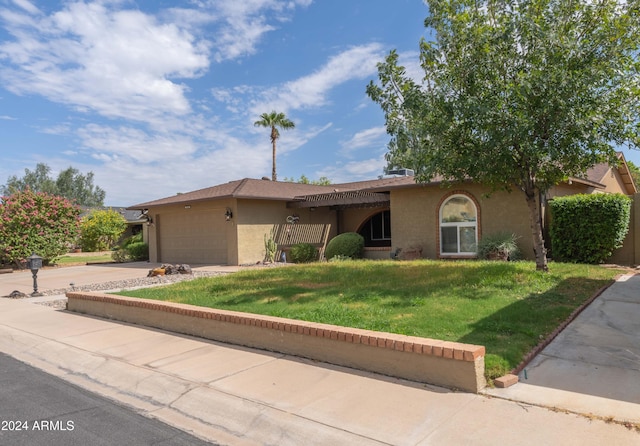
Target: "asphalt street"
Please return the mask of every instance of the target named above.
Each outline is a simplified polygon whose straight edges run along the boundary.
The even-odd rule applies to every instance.
[[[153,419],[145,417],[133,411],[23,363],[0,352],[0,446],[72,446],[76,445],[107,446],[115,445],[196,446],[213,444],[201,440],[180,430]]]

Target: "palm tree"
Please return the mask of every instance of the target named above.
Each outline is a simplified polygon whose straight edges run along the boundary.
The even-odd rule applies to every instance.
[[[280,136],[278,128],[285,129],[291,129],[295,127],[294,123],[286,117],[284,113],[277,113],[275,110],[270,113],[263,113],[260,117],[261,119],[255,122],[253,126],[257,126],[271,128],[271,134],[270,136],[272,144],[272,181],[276,181],[277,177],[276,170],[276,141]]]

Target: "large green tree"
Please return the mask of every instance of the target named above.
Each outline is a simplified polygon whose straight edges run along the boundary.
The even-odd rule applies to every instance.
[[[265,113],[261,114],[260,119],[253,124],[256,126],[270,128],[271,130],[270,137],[272,144],[272,181],[277,181],[276,164],[276,141],[280,136],[278,129],[291,129],[295,127],[294,123],[286,117],[284,113],[280,113],[273,111],[270,113]]]
[[[537,269],[548,270],[541,221],[541,199],[546,190],[570,176],[582,176],[590,166],[600,162],[616,163],[615,146],[624,143],[639,147],[640,87],[638,53],[640,42],[640,1],[582,0],[428,0],[430,16],[424,22],[434,39],[420,41],[420,62],[425,75],[422,81],[413,80],[398,63],[398,53],[391,52],[384,63],[378,64],[379,84],[370,83],[366,92],[384,111],[388,133],[391,137],[387,159],[391,166],[415,168],[417,180],[425,183],[438,175],[449,182],[471,180],[488,185],[494,190],[520,190],[528,205]]]
[[[77,169],[70,167],[60,172],[55,180],[50,176],[51,168],[47,165],[43,163],[38,163],[34,171],[25,168],[25,175],[21,178],[14,176],[9,177],[6,184],[1,187],[2,195],[9,195],[17,192],[29,190],[36,192],[42,192],[63,197],[72,201],[80,206],[95,207],[103,206],[106,193],[102,188],[93,185],[94,174],[90,171],[86,176]]]

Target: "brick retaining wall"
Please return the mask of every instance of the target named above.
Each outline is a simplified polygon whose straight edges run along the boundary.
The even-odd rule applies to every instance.
[[[196,306],[90,292],[68,292],[68,310],[167,330],[223,342],[300,356],[330,363],[436,385],[472,392],[477,392],[485,387],[484,368],[485,347],[481,346],[387,333],[260,315],[200,307]]]

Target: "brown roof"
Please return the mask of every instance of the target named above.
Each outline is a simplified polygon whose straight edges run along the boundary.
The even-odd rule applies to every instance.
[[[288,182],[278,182],[246,178],[194,191],[134,205],[127,209],[141,209],[157,206],[225,198],[257,199],[298,202],[295,207],[302,207],[300,201],[312,201],[311,195],[319,195],[318,201],[336,201],[343,205],[345,201],[383,202],[382,197],[366,196],[362,194],[358,197],[341,194],[349,191],[384,192],[394,189],[413,187],[419,185],[413,176],[397,176],[357,182],[334,184],[325,186]],[[604,187],[600,182],[609,171],[610,167],[606,163],[597,165],[587,171],[586,178],[574,179],[596,187]],[[629,193],[635,193],[636,189],[631,178],[623,156],[621,156],[622,163],[619,170],[626,187]],[[436,178],[428,184],[436,184],[441,182],[441,178]]]
[[[392,188],[407,187],[416,185],[415,177],[411,176],[398,176],[396,177],[390,177],[373,180],[362,181],[356,182],[337,184],[332,185],[336,192],[342,192],[348,190],[381,191],[385,191]]]
[[[600,163],[587,170],[585,178],[579,178],[578,181],[583,180],[594,183],[597,188],[599,186],[605,188],[602,184],[603,179],[609,174],[612,168],[608,163]],[[617,169],[622,181],[628,195],[632,195],[636,193],[637,189],[631,175],[623,153],[618,151],[617,155],[620,162]],[[571,178],[575,181],[577,179]]]
[[[284,201],[293,200],[296,196],[317,194],[333,191],[336,186],[322,186],[288,182],[275,182],[268,180],[246,179],[233,181],[215,186],[138,204],[129,207],[129,209],[142,209],[151,207],[207,200],[228,198],[261,199]]]

